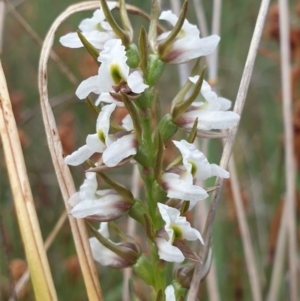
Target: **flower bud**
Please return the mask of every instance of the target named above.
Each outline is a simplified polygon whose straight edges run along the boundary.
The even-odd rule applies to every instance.
[[[140,256],[140,248],[131,238],[129,243],[129,241],[121,243],[116,243],[112,242],[109,238],[108,225],[107,223],[101,223],[100,228],[98,231],[89,224],[88,225],[90,229],[95,236],[89,239],[93,256],[96,261],[105,266],[108,266],[116,268],[125,268],[134,265]]]
[[[166,114],[160,121],[158,125],[157,129],[161,134],[162,138],[164,142],[171,138],[177,131],[178,127],[174,124],[172,120],[172,116],[170,114]]]
[[[149,57],[148,68],[146,76],[146,83],[150,86],[154,86],[161,76],[164,70],[164,67],[165,65],[158,55],[151,54]]]
[[[189,264],[182,266],[175,270],[175,278],[178,283],[183,287],[188,289],[190,286],[192,280],[193,274],[195,268],[195,264]]]
[[[126,50],[126,54],[127,58],[128,58],[126,62],[129,67],[132,68],[137,68],[139,66],[140,58],[139,52],[137,46],[133,43],[129,45],[129,46]]]

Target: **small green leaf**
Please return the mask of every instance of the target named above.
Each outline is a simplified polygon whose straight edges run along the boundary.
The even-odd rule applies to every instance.
[[[137,138],[138,143],[142,142],[141,141],[142,135],[142,128],[138,113],[136,109],[131,100],[129,100],[129,99],[125,93],[121,92],[122,98],[123,101],[126,108],[132,119],[133,123],[134,130]]]
[[[157,181],[154,181],[153,184],[152,188],[153,194],[153,199],[155,199],[157,203],[158,202],[164,203],[167,197],[167,194],[165,190],[159,185]]]
[[[206,69],[206,67],[204,67],[198,80],[195,85],[194,89],[188,99],[181,103],[175,106],[172,112],[173,120],[176,120],[180,115],[184,113],[195,100],[199,94],[201,90],[202,84],[203,82]]]
[[[166,114],[161,120],[159,123],[157,127],[157,132],[158,130],[161,134],[163,141],[165,142],[171,138],[177,131],[178,127],[174,123],[172,120],[172,116],[170,114]]]
[[[136,68],[139,66],[140,60],[140,56],[139,51],[136,45],[137,44],[131,43],[127,49],[126,50],[127,62],[126,60],[127,65],[131,68]]]
[[[128,15],[126,7],[125,0],[119,0],[119,8],[121,20],[123,26],[128,35],[130,40],[132,40],[133,36],[133,29],[129,18]]]
[[[111,187],[115,190],[127,201],[133,203],[134,199],[132,194],[130,190],[129,190],[124,186],[108,177],[106,174],[99,172],[96,173],[101,177],[101,179],[104,181]]]
[[[185,20],[188,6],[188,1],[185,1],[183,4],[177,23],[175,25],[168,36],[167,37],[159,46],[158,51],[161,57],[163,57],[168,48],[170,47],[176,38],[182,28],[183,24]]]
[[[129,211],[128,213],[130,217],[137,221],[138,222],[143,226],[145,227],[146,226],[144,216],[147,212],[147,210],[143,204],[141,200],[137,199],[135,199],[135,201],[133,205]]]
[[[157,141],[158,139],[157,148],[156,159],[154,167],[154,175],[159,184],[162,171],[163,161],[164,148],[164,144],[162,136],[160,132],[158,130],[157,135]]]
[[[148,257],[144,254],[138,258],[138,259],[135,265],[133,265],[133,269],[136,275],[140,278],[147,284],[153,287],[155,286],[155,282],[154,275],[156,274],[155,271],[155,266],[149,257]]]
[[[143,72],[143,74],[146,74],[147,72],[148,58],[148,45],[147,34],[144,27],[142,26],[140,30],[140,33],[138,42],[140,53],[140,62],[139,66]]]
[[[180,215],[183,216],[188,210],[190,205],[190,201],[184,201],[181,207],[180,211]]]
[[[165,63],[160,59],[158,55],[152,54],[149,55],[148,67],[146,75],[146,83],[151,87],[155,85],[160,78],[164,70]]]
[[[146,212],[144,215],[145,222],[145,226],[147,237],[152,241],[154,241],[155,235],[154,227],[153,222],[150,217]]]
[[[156,301],[164,301],[164,295],[162,289],[160,289],[157,294]]]
[[[100,0],[101,6],[106,19],[109,24],[112,28],[116,35],[122,40],[122,44],[126,47],[130,44],[130,36],[122,29],[119,26],[112,15],[110,10],[107,4],[106,0]]]
[[[95,106],[94,102],[91,101],[89,97],[86,97],[85,101],[88,106],[96,116],[97,118],[98,114],[99,116],[100,110],[97,106]]]
[[[77,30],[77,34],[82,43],[86,49],[88,51],[98,64],[98,65],[100,64],[98,60],[97,60],[99,55],[99,51],[91,44],[90,43],[79,30]]]
[[[194,122],[193,126],[190,133],[189,134],[188,139],[187,137],[187,142],[192,143],[194,142],[196,137],[197,137],[197,129],[198,121],[198,117],[197,117]]]

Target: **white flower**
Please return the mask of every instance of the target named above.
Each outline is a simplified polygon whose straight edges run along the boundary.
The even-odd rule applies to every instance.
[[[197,149],[193,144],[191,144],[184,140],[178,141],[173,141],[173,142],[177,148],[178,148],[182,155],[183,160],[183,164],[186,170],[195,178],[199,181],[201,181],[211,177],[216,176],[224,178],[229,178],[229,174],[227,171],[215,164],[210,164],[207,159],[202,152]]]
[[[168,240],[160,237],[155,238],[155,241],[158,248],[159,258],[171,262],[180,262],[184,261],[185,257],[181,250],[178,247],[172,246],[176,239],[181,240],[185,239],[189,241],[194,241],[199,239],[202,244],[204,243],[201,234],[195,229],[191,227],[189,222],[186,221],[186,217],[180,215],[180,211],[176,209],[161,203],[158,203],[158,208],[163,220],[166,222],[164,228],[168,236]]]
[[[110,25],[105,21],[105,17],[103,12],[101,8],[95,11],[92,18],[85,19],[80,23],[79,28],[84,36],[95,48],[99,50],[103,49],[103,46],[105,42],[111,39],[116,38],[116,36]],[[63,46],[71,48],[77,48],[84,47],[78,36],[76,32],[72,32],[60,38],[60,42]],[[107,1],[107,3],[110,10],[116,7],[116,2]]]
[[[212,53],[216,48],[220,40],[219,36],[215,35],[210,36],[205,38],[199,38],[200,33],[197,26],[191,24],[186,20],[185,20],[180,32],[173,43],[167,51],[163,56],[162,60],[169,63],[178,64],[187,62],[195,58],[208,55]],[[158,19],[168,21],[173,27],[177,23],[178,17],[170,11],[163,11]],[[170,31],[162,34],[157,38],[158,43],[161,43],[170,33]]]
[[[180,174],[169,172],[162,174],[161,178],[162,182],[162,187],[167,191],[167,195],[169,198],[173,198],[190,201],[190,208],[194,207],[195,204],[200,200],[202,200],[208,197],[207,191],[199,186],[193,185],[193,179],[192,175],[188,172],[182,171]],[[182,178],[180,177],[182,174]]]
[[[96,176],[96,173],[92,172],[87,172],[85,181],[81,186],[79,191],[72,195],[68,202],[72,206],[72,210],[69,212],[76,218],[86,218],[99,221],[108,221],[113,220],[118,218],[130,209],[132,203],[127,201],[122,197],[114,190],[110,189],[102,190],[97,190],[98,185]]]
[[[86,139],[86,144],[70,155],[66,156],[64,160],[66,164],[74,166],[81,164],[89,158],[95,153],[103,153],[102,158],[105,165],[109,167],[115,166],[125,158],[136,154],[137,148],[137,143],[135,134],[131,133],[134,127],[130,128],[130,121],[127,121],[127,131],[121,132],[114,135],[109,135],[110,121],[110,117],[116,106],[116,104],[111,104],[103,107],[97,119],[96,126],[96,133],[88,135]]]
[[[115,104],[111,104],[103,107],[97,119],[96,126],[96,133],[88,135],[86,139],[86,145],[82,146],[78,150],[67,156],[64,160],[68,165],[76,166],[81,164],[89,158],[95,153],[102,153],[111,142],[109,134],[108,135],[110,124],[110,117],[116,106]]]
[[[166,301],[176,301],[175,290],[173,286],[174,285],[170,285],[166,287],[165,291]]]
[[[101,264],[105,266],[115,266],[119,264],[119,256],[104,246],[94,237],[93,237],[89,239],[90,244],[92,253],[93,254],[93,258]],[[108,223],[104,222],[100,224],[99,234],[100,233],[104,237],[108,239],[109,239]]]
[[[197,128],[200,130],[223,129],[227,129],[237,124],[240,118],[240,116],[236,113],[231,111],[227,111],[231,105],[230,101],[222,97],[218,97],[216,93],[212,91],[210,85],[204,80],[201,89],[201,94],[202,98],[200,102],[197,101],[193,102],[192,106],[177,119],[176,121],[178,125],[184,128],[190,129],[193,125],[196,118],[198,118],[198,123]],[[195,84],[200,76],[198,76],[188,78]]]
[[[108,41],[104,44],[104,48],[97,60],[102,63],[98,71],[98,75],[90,77],[82,82],[76,90],[76,94],[78,98],[83,99],[85,98],[92,92],[96,94],[100,94],[104,92],[114,92],[113,87],[118,85],[122,83],[126,83],[133,93],[142,93],[148,86],[143,83],[143,78],[139,72],[140,71],[135,71],[129,74],[130,68],[126,63],[127,59],[125,49],[120,39],[113,39]]]

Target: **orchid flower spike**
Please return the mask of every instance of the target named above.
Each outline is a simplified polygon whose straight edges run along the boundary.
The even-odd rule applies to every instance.
[[[220,40],[219,36],[215,35],[210,36],[205,38],[200,38],[199,35],[200,33],[196,25],[192,25],[186,20],[185,20],[179,34],[175,40],[165,53],[161,59],[165,62],[175,64],[185,63],[191,60],[199,57],[208,55],[214,52]],[[177,23],[178,17],[170,11],[165,11],[161,13],[159,20],[164,20],[168,22],[173,26]],[[156,38],[159,45],[163,40],[167,38],[170,33],[170,31],[163,33]]]
[[[80,23],[79,28],[83,35],[95,48],[99,50],[103,49],[105,42],[109,40],[117,37],[109,24],[105,21],[105,17],[102,9],[101,8],[95,11],[92,18],[85,19]],[[84,47],[76,32],[72,32],[65,35],[61,37],[59,41],[63,46],[71,48],[77,48]],[[108,1],[107,3],[110,10],[116,7],[117,2],[113,1]]]

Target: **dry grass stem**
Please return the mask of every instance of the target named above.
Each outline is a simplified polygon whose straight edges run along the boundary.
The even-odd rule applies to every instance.
[[[46,251],[48,251],[48,250],[51,245],[62,227],[64,223],[67,219],[67,213],[68,212],[64,211],[57,222],[45,241],[44,246]],[[15,291],[18,298],[19,296],[19,295],[22,290],[25,286],[30,278],[30,275],[28,269],[23,273],[23,274],[16,284],[15,287]],[[8,300],[10,301],[14,301],[13,297],[11,296],[12,297]]]
[[[245,211],[243,204],[242,197],[235,165],[233,156],[229,162],[229,170],[230,174],[231,184],[233,195],[233,199],[237,215],[237,218],[241,235],[245,257],[247,269],[249,275],[249,279],[252,295],[254,301],[261,301],[262,299],[261,289],[259,281],[260,281],[260,275],[258,272],[254,251],[252,247],[251,237],[249,227],[247,223],[247,219]]]
[[[221,299],[219,290],[218,286],[217,275],[216,264],[213,256],[211,265],[210,270],[205,280],[206,285],[207,287],[207,291],[209,299],[209,301],[220,301]],[[196,207],[195,216],[198,216],[195,220],[196,223],[198,220],[198,224],[194,224],[194,228],[198,229],[201,233],[204,228],[205,224],[205,220],[207,216],[208,212],[207,204],[204,202],[198,202]]]
[[[3,35],[4,25],[5,9],[5,5],[4,0],[0,0],[0,34],[1,32],[0,39],[0,54],[2,54],[3,42]]]
[[[298,265],[297,254],[296,214],[295,206],[296,202],[295,190],[296,186],[295,180],[296,178],[295,165],[293,128],[292,117],[292,104],[291,83],[290,46],[288,2],[284,0],[279,0],[280,41],[281,59],[281,76],[283,103],[284,136],[285,154],[285,172],[286,192],[284,208],[284,212],[282,216],[280,228],[276,246],[276,250],[274,262],[274,267],[271,280],[270,290],[268,296],[268,300],[274,301],[278,299],[278,292],[280,288],[280,282],[282,271],[282,267],[285,253],[284,250],[286,242],[285,237],[287,233],[288,241],[289,282],[289,296],[291,301],[298,301],[297,272]]]
[[[213,6],[212,27],[212,34],[215,34],[220,36],[220,28],[221,18],[222,4],[222,0],[214,0],[213,2]],[[218,69],[218,48],[219,50],[218,46],[217,48],[209,57],[208,73],[209,77],[209,81],[211,85],[215,86],[217,82],[217,77],[218,77],[217,73]]]
[[[209,34],[207,24],[206,17],[204,13],[204,9],[203,7],[202,0],[193,0],[194,8],[198,23],[199,29],[200,27],[200,33],[202,37],[206,37]]]
[[[241,115],[243,110],[250,81],[254,64],[266,17],[270,1],[271,0],[262,0],[255,27],[249,50],[243,73],[235,104],[234,111]],[[206,257],[211,238],[212,229],[215,215],[219,201],[223,182],[221,178],[217,178],[215,186],[220,186],[213,195],[213,196],[206,223],[204,234],[204,238],[205,244],[201,252],[201,256],[202,262]],[[238,127],[239,124],[229,130],[227,139],[226,140],[220,164],[221,167],[226,169],[230,158]],[[187,301],[195,301],[200,281],[201,268],[201,264],[197,264],[195,270],[188,296]]]
[[[0,63],[0,130],[8,173],[12,192],[14,199],[16,211],[27,260],[32,277],[32,281],[36,299],[39,300],[52,301],[57,299],[56,293],[53,282],[45,249],[44,249],[42,237],[33,200],[24,160],[23,154],[16,125],[8,92],[5,77]]]
[[[45,39],[42,49],[39,67],[39,78],[38,76],[42,113],[49,147],[56,174],[67,210],[68,213],[70,209],[68,202],[69,198],[76,192],[72,177],[68,166],[64,163],[63,156],[63,152],[52,110],[48,100],[47,81],[47,65],[53,43],[55,33],[60,24],[67,18],[74,13],[80,11],[92,9],[99,7],[99,2],[84,2],[69,7],[54,21]],[[94,261],[91,252],[84,221],[84,220],[75,219],[69,214],[69,219],[74,240],[84,280],[86,287],[89,300],[103,300],[102,294]]]

